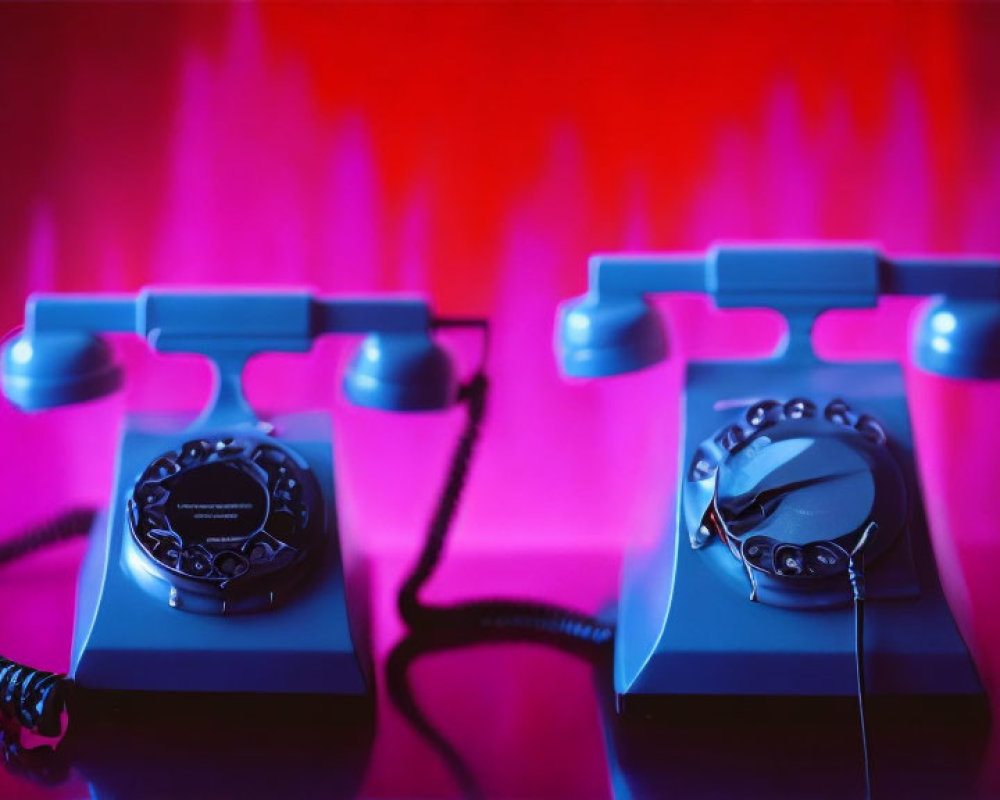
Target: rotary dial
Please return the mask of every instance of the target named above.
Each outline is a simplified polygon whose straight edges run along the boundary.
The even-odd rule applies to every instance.
[[[212,595],[231,601],[219,609],[233,608],[236,598],[245,606],[258,605],[246,600],[256,594],[264,605],[273,602],[275,587],[285,587],[305,571],[308,554],[322,542],[322,505],[316,482],[307,465],[287,449],[265,439],[250,436],[197,438],[154,460],[138,478],[129,501],[129,522],[133,541],[147,558],[147,569],[183,591]]]
[[[745,567],[752,580],[763,579],[805,586],[846,580],[849,553],[865,529],[874,521],[878,532],[866,546],[866,557],[873,559],[888,548],[901,529],[907,511],[904,478],[889,449],[887,431],[872,416],[854,413],[842,399],[831,400],[822,410],[808,398],[794,398],[783,404],[772,399],[759,402],[747,409],[741,419],[725,427],[698,447],[684,482],[684,515],[692,546],[698,549],[720,541]]]

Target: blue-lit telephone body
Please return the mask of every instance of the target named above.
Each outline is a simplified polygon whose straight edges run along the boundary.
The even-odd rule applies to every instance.
[[[610,255],[591,258],[589,293],[560,307],[555,346],[565,374],[595,378],[640,369],[666,357],[665,330],[644,294],[669,291],[710,293],[718,307],[771,307],[788,318],[788,336],[770,360],[688,363],[681,415],[680,473],[675,512],[652,548],[633,549],[625,559],[616,638],[614,685],[619,709],[642,708],[657,697],[689,695],[796,695],[851,696],[857,691],[850,587],[846,577],[847,541],[858,541],[863,527],[877,521],[866,577],[865,659],[869,695],[974,695],[982,692],[977,674],[941,591],[917,481],[902,369],[895,363],[832,363],[815,356],[810,335],[816,316],[829,309],[874,307],[879,294],[932,295],[916,332],[915,359],[924,368],[950,377],[1000,378],[1000,263],[983,260],[889,260],[864,247],[718,247],[703,256]],[[800,480],[772,498],[762,475],[781,473],[780,447],[789,461],[797,459]],[[839,518],[853,539],[823,533]],[[733,520],[748,515],[750,536],[741,539]]]
[[[239,376],[247,359],[263,351],[306,352],[318,336],[339,333],[368,333],[344,380],[346,394],[355,403],[394,411],[442,408],[454,400],[457,388],[449,356],[429,337],[435,323],[422,299],[350,299],[317,297],[305,292],[232,292],[202,293],[144,290],[136,296],[40,295],[28,299],[25,330],[3,349],[3,392],[16,406],[32,411],[88,400],[115,391],[123,377],[100,333],[136,333],[158,351],[199,353],[215,365],[216,383],[211,402],[195,421],[164,415],[130,415],[123,430],[108,514],[93,532],[80,576],[70,675],[82,688],[100,690],[297,693],[363,696],[370,690],[366,632],[350,625],[337,525],[330,422],[323,413],[297,413],[260,421],[244,399]],[[161,486],[172,486],[173,495],[157,509],[155,493],[172,494]],[[212,474],[219,497],[200,478]]]

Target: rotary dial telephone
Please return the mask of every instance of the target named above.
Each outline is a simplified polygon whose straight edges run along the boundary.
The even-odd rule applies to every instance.
[[[590,261],[589,292],[560,306],[556,332],[557,359],[567,376],[597,378],[652,366],[667,356],[665,329],[647,294],[672,291],[709,293],[719,308],[770,306],[783,314],[789,327],[774,355],[764,360],[688,362],[680,425],[682,436],[675,513],[652,546],[634,546],[625,559],[615,647],[614,688],[619,710],[648,709],[664,698],[697,695],[768,696],[849,696],[856,691],[853,605],[867,597],[866,607],[865,662],[868,692],[877,695],[980,694],[979,679],[941,591],[917,482],[903,373],[896,363],[824,361],[813,352],[811,332],[816,317],[829,309],[874,307],[880,294],[930,295],[915,329],[914,356],[921,368],[952,378],[1000,379],[1000,263],[987,259],[890,259],[867,247],[717,247],[703,255],[596,255]]]
[[[457,399],[458,387],[451,358],[431,337],[440,326],[482,325],[480,321],[437,319],[421,298],[376,299],[321,297],[304,292],[188,292],[147,289],[136,295],[35,295],[28,300],[24,330],[5,345],[2,355],[2,389],[11,403],[28,412],[94,399],[116,390],[124,376],[103,333],[138,334],[160,352],[189,352],[207,356],[215,368],[215,386],[209,403],[195,420],[162,414],[131,414],[124,424],[108,513],[97,520],[80,575],[70,675],[77,687],[89,690],[164,692],[232,692],[367,695],[370,683],[365,631],[351,621],[338,536],[330,423],[326,414],[302,412],[261,420],[243,397],[240,374],[248,358],[263,352],[306,352],[320,335],[365,334],[344,378],[344,391],[354,404],[395,411],[423,411],[448,407]]]

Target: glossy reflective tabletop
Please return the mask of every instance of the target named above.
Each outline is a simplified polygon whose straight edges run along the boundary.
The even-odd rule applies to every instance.
[[[615,719],[606,692],[606,667],[540,644],[488,643],[443,648],[417,636],[392,654],[403,633],[394,608],[394,593],[409,559],[384,555],[356,568],[352,580],[375,600],[371,627],[377,664],[375,705],[350,708],[335,701],[239,698],[209,704],[196,697],[82,707],[55,758],[27,757],[0,774],[0,798],[324,797],[431,798],[471,795],[494,798],[723,797],[862,797],[857,720],[853,705],[782,703],[762,710],[726,701],[670,709],[664,721],[602,724],[602,718]],[[997,764],[996,748],[981,725],[952,707],[934,717],[893,710],[872,722],[876,797],[992,797],[991,767]],[[615,553],[463,554],[447,562],[428,588],[426,598],[437,602],[520,593],[592,610],[614,596],[620,560]],[[16,614],[4,614],[2,638],[40,656],[68,643],[73,577],[82,542],[73,542],[5,569],[0,578],[0,597],[6,610],[28,603],[44,610],[21,628]],[[423,719],[418,732],[389,696]]]

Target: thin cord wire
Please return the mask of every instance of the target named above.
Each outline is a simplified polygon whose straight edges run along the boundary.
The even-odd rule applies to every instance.
[[[857,693],[859,709],[859,717],[865,779],[866,798],[871,799],[871,761],[867,730],[867,711],[864,660],[864,600],[856,597],[854,602],[855,616],[855,647],[857,682]]]
[[[865,795],[867,800],[871,800],[871,760],[867,729],[867,695],[865,679],[864,646],[864,611],[865,593],[864,570],[864,550],[870,540],[878,530],[876,522],[871,522],[859,538],[853,550],[849,553],[848,568],[848,575],[853,592],[855,632],[855,659],[860,730],[865,782]]]

